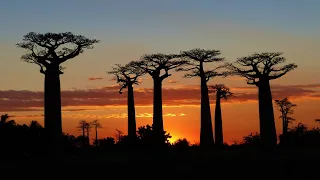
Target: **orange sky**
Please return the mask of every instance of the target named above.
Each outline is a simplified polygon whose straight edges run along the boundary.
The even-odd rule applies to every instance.
[[[51,32],[64,32],[68,31],[101,40],[93,49],[86,50],[77,57],[62,64],[67,68],[61,78],[61,82],[63,109],[63,128],[64,132],[80,135],[76,128],[78,121],[84,119],[90,121],[97,119],[103,124],[104,128],[100,130],[99,137],[113,136],[117,128],[126,133],[126,93],[120,95],[114,80],[106,73],[114,63],[125,64],[133,60],[138,60],[143,54],[158,53],[174,53],[195,48],[212,49],[219,49],[228,62],[234,62],[236,58],[246,56],[256,52],[284,52],[283,56],[287,58],[287,63],[296,63],[299,67],[280,79],[271,82],[274,99],[288,97],[297,105],[294,116],[298,122],[302,122],[312,126],[316,126],[314,119],[320,118],[319,70],[320,66],[317,53],[320,48],[320,37],[316,28],[306,29],[304,18],[301,28],[310,33],[300,33],[295,26],[285,26],[289,21],[296,25],[295,10],[291,21],[286,20],[280,23],[289,29],[276,28],[280,25],[262,26],[250,21],[244,23],[229,19],[215,19],[216,15],[210,17],[206,15],[207,19],[197,18],[188,10],[181,14],[175,12],[158,14],[158,17],[151,21],[132,21],[125,23],[107,18],[111,16],[103,16],[91,20],[98,20],[97,24],[87,25],[92,21],[85,21],[74,15],[75,20],[64,15],[62,20],[39,22],[31,18],[25,19],[22,25],[13,21],[4,20],[20,27],[4,26],[8,31],[1,34],[0,47],[0,113],[12,115],[18,123],[29,123],[33,118],[43,124],[43,88],[44,78],[35,64],[27,64],[19,59],[26,52],[14,45],[22,40],[24,35],[30,31],[34,31],[42,33]],[[163,82],[164,123],[165,129],[172,134],[174,138],[184,137],[193,142],[199,141],[200,117],[200,101],[199,78],[184,79],[182,73],[174,73]],[[222,102],[223,124],[225,141],[231,142],[235,139],[240,140],[244,136],[252,132],[258,131],[258,116],[257,89],[253,86],[246,85],[245,80],[237,77],[210,79],[209,84],[223,83],[233,91],[236,97],[227,102]],[[141,84],[135,87],[135,97],[138,125],[151,124],[152,102],[152,82],[149,76],[145,75],[140,79]],[[265,13],[269,16],[274,7],[261,6]],[[278,133],[280,133],[281,121],[277,118],[280,114],[275,110]],[[81,27],[69,22],[81,21]],[[217,65],[213,64],[206,66],[207,70]],[[214,117],[214,105],[211,105],[212,115]],[[288,4],[282,7],[277,6],[282,11]],[[258,23],[265,23],[257,18]],[[201,10],[201,12],[209,13],[209,11]],[[210,103],[214,104],[213,96]],[[117,23],[111,26],[111,21]],[[319,23],[315,20],[312,25]],[[249,10],[257,10],[255,7]],[[290,16],[286,13],[286,19]],[[108,26],[102,28],[103,24]],[[276,21],[277,17],[272,16]]]
[[[80,133],[76,128],[78,121],[83,119],[89,121],[97,119],[101,122],[104,128],[100,129],[99,133],[99,137],[113,136],[117,129],[127,133],[126,114],[126,93],[118,94],[118,86],[114,85],[94,89],[80,90],[66,90],[62,91],[63,116],[63,131],[75,135],[80,135]],[[171,141],[181,138],[187,138],[190,142],[195,143],[199,141],[200,119],[200,93],[198,85],[179,85],[172,79],[170,83],[163,88],[163,104],[164,122],[165,130],[171,133],[173,137]],[[243,136],[250,134],[252,132],[258,132],[259,127],[258,116],[257,87],[245,85],[243,78],[231,77],[228,81],[241,81],[245,86],[231,87],[231,91],[235,93],[235,97],[222,103],[224,136],[227,143],[231,143],[235,140],[241,140]],[[320,101],[320,84],[292,85],[280,85],[272,83],[273,99],[283,98],[289,96],[291,101],[297,104],[294,116],[297,122],[302,122],[312,126],[318,126],[313,120],[320,117],[319,109]],[[2,102],[6,101],[2,98],[5,97],[11,100],[6,103],[0,104],[1,111],[8,110],[10,115],[14,115],[18,123],[29,123],[33,118],[43,124],[42,100],[43,92],[25,91],[0,91]],[[140,126],[152,123],[152,88],[140,88],[138,85],[135,89],[135,96],[137,120],[137,126]],[[277,133],[281,133],[281,120],[278,119],[279,113],[275,108]],[[211,95],[211,101],[212,117],[214,117],[214,102],[213,95]],[[100,80],[100,78],[89,78],[92,80]],[[147,78],[140,81],[151,81]],[[93,130],[91,134],[92,138],[94,134]]]

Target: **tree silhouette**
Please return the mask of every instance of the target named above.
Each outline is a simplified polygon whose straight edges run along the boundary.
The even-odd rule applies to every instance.
[[[277,139],[274,118],[274,114],[272,102],[272,96],[270,86],[270,81],[281,77],[298,66],[294,64],[288,64],[281,67],[276,67],[276,65],[286,62],[285,58],[281,56],[283,54],[279,52],[266,52],[264,53],[255,53],[249,56],[245,57],[238,58],[235,63],[227,63],[225,67],[230,70],[230,75],[236,75],[244,77],[247,79],[247,83],[251,85],[256,85],[258,88],[259,106],[260,130],[261,140],[264,146],[270,147],[274,147],[277,143]]]
[[[163,133],[164,129],[163,127],[162,94],[162,81],[170,76],[169,71],[170,70],[186,65],[187,61],[178,59],[181,56],[173,54],[164,54],[158,53],[156,54],[152,54],[144,55],[141,60],[135,63],[136,67],[140,68],[146,73],[150,75],[153,79],[154,86],[153,103],[153,128],[155,132],[155,137],[158,144],[163,144]]]
[[[120,130],[116,129],[117,133],[115,133],[115,138],[117,143],[120,142],[123,136],[123,132]]]
[[[154,139],[155,133],[159,133],[156,131],[155,131],[154,127],[149,125],[144,126],[138,127],[138,131],[137,132],[138,138],[144,147],[153,147],[157,148],[158,151],[159,149],[158,142],[155,142]],[[164,144],[168,146],[170,144],[169,139],[173,137],[168,133],[166,131],[162,131],[162,140],[160,141],[164,142]],[[161,149],[163,147],[162,145]]]
[[[90,133],[92,126],[92,125],[89,121],[87,124],[86,122],[85,130],[86,128],[87,136],[87,145],[90,145]]]
[[[200,146],[211,146],[214,142],[212,126],[211,114],[210,109],[210,102],[208,92],[207,82],[212,78],[218,76],[223,76],[224,74],[217,71],[220,67],[210,70],[205,70],[204,65],[206,63],[219,62],[224,61],[224,58],[218,57],[221,54],[219,50],[210,50],[200,49],[196,48],[198,49],[194,49],[187,51],[182,51],[181,56],[189,62],[190,68],[179,68],[178,71],[191,71],[190,73],[184,74],[186,78],[196,77],[200,77],[201,83],[201,119],[200,142]]]
[[[281,113],[280,119],[281,118],[282,120],[283,130],[282,134],[285,135],[287,134],[288,130],[288,126],[290,122],[294,120],[295,119],[289,116],[290,114],[291,116],[294,112],[292,108],[298,105],[292,103],[287,97],[283,98],[285,99],[275,100],[276,105]]]
[[[97,142],[98,144],[98,128],[102,128],[102,126],[98,120],[93,120],[95,121],[91,122],[92,125],[95,129],[95,141],[94,141],[96,146],[98,146]]]
[[[10,117],[12,117],[7,114],[3,114],[2,116],[1,114],[0,123],[0,131],[7,126],[15,126],[16,124],[14,120],[9,120]]]
[[[86,145],[87,145],[86,135],[85,135],[87,128],[88,124],[89,124],[88,122],[84,120],[80,120],[77,127],[82,133],[82,140],[83,146]]]
[[[216,84],[218,85],[211,86],[212,91],[210,92],[216,93],[216,97],[215,116],[215,144],[220,147],[224,145],[223,136],[222,120],[221,105],[221,98],[226,99],[227,99],[232,96],[233,96],[233,93],[229,91],[231,90],[229,88],[222,84]]]
[[[128,88],[127,95],[127,103],[128,109],[127,107],[128,115],[128,136],[130,140],[135,140],[136,138],[136,126],[135,111],[133,84],[139,85],[138,78],[139,77],[145,73],[141,68],[137,68],[134,63],[133,61],[129,63],[123,66],[119,64],[116,64],[108,74],[112,74],[116,76],[117,80],[117,83],[119,83],[121,87],[119,91],[120,94],[122,94],[122,89],[127,88]]]
[[[63,67],[60,65],[64,62],[77,56],[85,50],[83,49],[91,49],[93,44],[100,42],[95,39],[89,39],[81,35],[75,35],[70,32],[60,33],[47,33],[43,34],[31,32],[23,36],[23,43],[18,43],[17,46],[27,50],[27,54],[23,55],[21,59],[26,62],[36,64],[40,66],[40,73],[44,74],[45,78],[44,93],[44,122],[47,135],[47,139],[49,142],[50,150],[54,149],[59,151],[61,138],[62,134],[61,113],[60,76],[62,73]]]

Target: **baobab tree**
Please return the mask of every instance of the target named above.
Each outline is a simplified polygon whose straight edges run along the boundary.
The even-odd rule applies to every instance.
[[[82,134],[82,141],[83,145],[86,145],[87,144],[86,137],[85,132],[86,134],[86,129],[89,123],[88,122],[84,120],[80,120],[77,127],[81,132]]]
[[[87,145],[90,145],[90,133],[92,126],[91,122],[87,122],[89,123],[86,123],[85,127],[87,134]]]
[[[126,88],[128,89],[127,94],[127,102],[128,122],[128,138],[133,142],[136,138],[136,125],[135,112],[134,93],[133,86],[134,84],[139,85],[138,78],[141,76],[145,73],[141,68],[137,68],[134,63],[136,63],[133,61],[123,66],[119,64],[116,64],[108,74],[112,74],[116,76],[117,80],[117,82],[121,87],[119,91],[120,94],[122,94],[122,90]]]
[[[96,144],[94,145],[98,146],[98,128],[102,128],[102,126],[98,120],[93,120],[95,121],[91,122],[91,124],[95,130],[95,142]]]
[[[223,146],[224,141],[223,140],[223,130],[222,121],[221,102],[221,98],[223,99],[227,99],[233,96],[233,93],[229,91],[231,90],[223,84],[217,84],[213,86],[211,86],[211,92],[216,93],[216,97],[215,116],[215,134],[215,144],[220,147]]]
[[[218,56],[222,53],[218,50],[210,50],[200,49],[196,48],[188,51],[181,51],[181,55],[184,59],[188,61],[189,68],[179,68],[178,71],[191,71],[190,73],[186,73],[184,77],[189,78],[196,77],[200,77],[201,97],[201,114],[200,141],[200,146],[210,146],[214,144],[214,139],[213,135],[212,122],[210,108],[210,102],[208,93],[208,89],[207,82],[212,78],[219,76],[222,76],[226,73],[218,72],[219,66],[211,70],[205,70],[204,65],[206,63],[220,62],[224,61],[224,58]]]
[[[45,78],[44,87],[44,125],[47,136],[48,145],[50,150],[59,150],[62,133],[61,112],[61,104],[60,75],[63,74],[61,64],[68,60],[73,58],[84,52],[84,49],[91,49],[93,44],[99,42],[99,40],[87,38],[81,35],[75,35],[70,32],[60,33],[47,33],[43,34],[31,32],[23,36],[23,43],[18,43],[17,46],[27,50],[27,54],[23,55],[21,59],[26,62],[36,64],[40,67],[40,73],[44,74]]]
[[[284,53],[278,52],[266,52],[262,53],[255,53],[249,56],[245,57],[238,58],[235,63],[227,63],[225,67],[230,70],[230,75],[236,75],[241,76],[247,79],[247,84],[258,86],[259,112],[260,126],[260,130],[261,140],[264,146],[269,147],[275,147],[277,143],[277,138],[275,125],[274,118],[274,114],[272,100],[272,96],[270,86],[270,80],[278,79],[297,67],[297,65],[293,63],[289,64],[279,67],[276,65],[286,62],[286,58],[281,56]]]
[[[288,128],[289,123],[293,121],[295,119],[289,116],[290,115],[294,113],[294,112],[292,108],[298,105],[292,103],[287,97],[284,98],[279,100],[275,100],[276,105],[281,113],[280,117],[282,120],[282,134],[285,135],[287,134]]]
[[[162,95],[162,81],[172,75],[168,71],[186,65],[187,61],[179,59],[180,56],[175,54],[166,54],[158,53],[156,54],[148,54],[141,57],[141,60],[135,63],[136,67],[140,68],[146,73],[150,75],[153,79],[154,88],[153,91],[153,127],[155,135],[156,140],[157,144],[163,144],[163,134],[164,130],[163,126]]]

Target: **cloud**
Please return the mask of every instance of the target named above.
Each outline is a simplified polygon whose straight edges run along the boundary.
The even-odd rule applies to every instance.
[[[111,76],[113,77],[108,80],[110,81],[117,81],[117,78],[115,76]]]
[[[84,89],[66,90],[61,92],[63,111],[91,111],[100,106],[127,106],[127,93],[118,94],[119,86],[117,85],[110,86],[93,89]],[[14,90],[2,90],[0,93],[0,112],[25,111],[40,111],[43,107],[43,92],[38,91]],[[181,106],[200,105],[200,91],[199,86],[190,85],[186,85],[182,86],[163,88],[163,106]],[[272,85],[272,89],[273,99],[277,99],[286,97],[295,98],[302,98],[306,97],[313,98],[320,98],[320,84],[309,84],[305,85]],[[231,91],[235,92],[235,98],[231,98],[228,102],[237,102],[256,101],[258,96],[257,93],[257,88],[254,86],[249,86],[247,87],[231,87]],[[135,106],[148,106],[152,105],[153,99],[153,88],[135,88]],[[215,94],[210,94],[211,103]],[[150,116],[145,114],[144,116]]]
[[[100,77],[90,77],[87,79],[91,81],[98,80],[102,80],[104,78]]]
[[[177,83],[177,81],[175,80],[170,80],[167,82],[172,83]]]
[[[128,118],[127,113],[120,113],[118,114],[113,114],[105,116],[104,118],[109,119],[127,118],[127,116]],[[151,118],[153,117],[153,113],[139,113],[135,116],[138,118]],[[178,114],[172,113],[167,113],[162,116],[167,117],[172,117],[181,116],[185,116],[185,114],[183,113]]]

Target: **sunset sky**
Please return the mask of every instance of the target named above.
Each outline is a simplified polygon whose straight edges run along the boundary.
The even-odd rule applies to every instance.
[[[21,42],[25,34],[31,31],[42,33],[51,32],[70,32],[101,40],[94,48],[65,63],[65,72],[61,77],[63,116],[63,132],[80,135],[76,127],[79,120],[91,121],[97,119],[104,125],[99,134],[100,138],[114,135],[117,129],[127,132],[126,115],[126,93],[118,94],[119,88],[111,75],[106,73],[114,63],[124,64],[137,59],[144,54],[155,53],[177,53],[194,48],[217,49],[221,51],[227,62],[234,62],[236,58],[249,55],[255,52],[282,52],[288,63],[296,63],[299,67],[280,79],[271,82],[274,99],[289,97],[291,101],[297,105],[294,116],[296,123],[301,122],[311,126],[320,126],[313,121],[320,116],[320,62],[318,53],[320,49],[320,1],[316,0],[201,0],[134,0],[58,0],[54,1],[38,0],[7,0],[0,3],[0,109],[0,113],[12,115],[17,123],[28,123],[32,120],[36,120],[43,124],[43,92],[44,78],[35,64],[28,64],[20,60],[25,51],[16,47],[16,43]],[[186,79],[182,77],[183,73],[172,72],[172,76],[163,82],[164,128],[173,136],[172,141],[184,137],[193,143],[199,142],[200,120],[200,83],[198,78]],[[257,88],[246,84],[244,79],[237,77],[211,79],[208,83],[210,85],[222,83],[229,87],[236,97],[222,103],[223,130],[226,142],[231,143],[235,140],[241,140],[243,136],[259,130],[257,94]],[[135,87],[135,96],[137,120],[137,126],[152,124],[152,79],[147,75],[140,78],[141,84]],[[277,133],[281,133],[281,122],[279,118],[279,112],[275,109]],[[214,117],[214,100],[211,94],[212,117]],[[212,64],[205,67],[210,68],[220,64]]]

